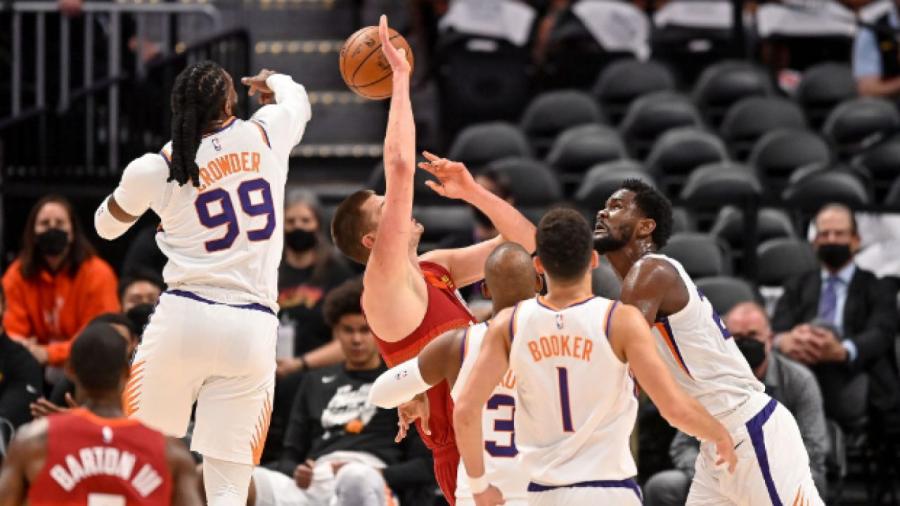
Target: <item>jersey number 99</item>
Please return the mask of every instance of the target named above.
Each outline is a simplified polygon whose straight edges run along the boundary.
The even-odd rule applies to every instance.
[[[195,206],[200,223],[207,228],[227,227],[224,235],[217,239],[206,241],[204,245],[208,252],[214,252],[231,248],[240,233],[238,218],[230,195],[225,189],[217,188],[199,195],[195,201]],[[249,241],[260,241],[269,239],[273,234],[276,222],[275,213],[270,186],[265,179],[260,178],[241,182],[237,191],[242,212],[251,217],[266,216],[266,223],[262,228],[246,231]],[[218,203],[221,208],[220,212],[214,213],[209,209],[212,203]],[[254,203],[251,198],[254,193],[258,193],[260,199],[259,203]]]

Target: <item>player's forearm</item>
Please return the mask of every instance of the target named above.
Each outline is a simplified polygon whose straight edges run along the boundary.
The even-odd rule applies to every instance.
[[[311,107],[307,93],[304,87],[300,84],[294,81],[290,76],[283,74],[275,74],[266,79],[266,84],[274,93],[276,103],[289,109],[295,116],[297,121],[306,121],[310,119],[311,115]]]
[[[505,240],[518,243],[531,253],[535,250],[535,227],[533,223],[508,202],[478,185],[475,191],[468,195],[465,200],[482,212],[489,218],[500,234]]]
[[[467,475],[474,478],[482,477],[485,473],[484,459],[482,449],[484,445],[481,421],[481,409],[475,409],[475,404],[462,401],[454,408],[454,427],[457,445],[460,455],[464,463]]]
[[[716,442],[730,437],[724,426],[709,414],[703,406],[694,399],[686,395],[682,395],[680,399],[675,400],[665,407],[660,406],[661,415],[672,425],[678,429],[701,440]]]
[[[431,386],[423,379],[418,362],[418,358],[414,358],[384,372],[375,380],[369,393],[369,402],[382,408],[391,409],[410,400],[417,395],[428,390]]]
[[[393,86],[384,145],[384,163],[387,188],[390,189],[394,176],[402,178],[412,178],[415,170],[415,126],[409,92],[409,86],[410,76],[408,72],[394,72],[393,77]]]

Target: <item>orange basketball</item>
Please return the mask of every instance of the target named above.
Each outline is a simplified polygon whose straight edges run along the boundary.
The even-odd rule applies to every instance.
[[[357,31],[347,38],[341,49],[339,62],[340,70],[343,80],[352,91],[365,98],[376,100],[381,100],[390,97],[392,93],[392,70],[382,51],[377,26],[368,26]],[[404,49],[411,68],[414,64],[414,58],[410,47],[405,38],[393,29],[389,29],[390,39],[395,47]]]

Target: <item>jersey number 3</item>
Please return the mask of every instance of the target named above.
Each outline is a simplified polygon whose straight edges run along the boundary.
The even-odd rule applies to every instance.
[[[199,194],[194,204],[201,224],[207,228],[227,227],[225,234],[220,238],[204,242],[207,252],[214,252],[231,248],[240,233],[238,217],[230,195],[225,189],[218,188]],[[266,216],[266,224],[261,228],[247,231],[248,239],[252,241],[260,241],[269,239],[273,234],[276,222],[275,213],[270,186],[265,179],[259,178],[243,182],[237,189],[240,205],[243,213],[251,217]],[[253,198],[254,194],[258,196],[257,203]],[[212,209],[214,204],[219,209]]]

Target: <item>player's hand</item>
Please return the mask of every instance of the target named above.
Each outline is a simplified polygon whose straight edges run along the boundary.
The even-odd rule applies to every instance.
[[[255,76],[242,78],[241,83],[249,87],[248,96],[253,96],[257,93],[259,93],[259,100],[260,104],[265,105],[270,103],[274,103],[274,92],[269,87],[266,82],[267,78],[277,73],[275,71],[267,69],[263,69]]]
[[[478,186],[471,174],[463,163],[449,160],[437,156],[424,150],[422,155],[429,161],[420,163],[418,167],[435,176],[439,182],[426,181],[426,185],[441,196],[453,199],[463,199],[472,192],[474,188]]]
[[[313,470],[315,463],[313,460],[309,459],[302,464],[299,464],[295,469],[293,477],[296,484],[299,488],[304,490],[310,487],[313,477]]]
[[[733,440],[730,435],[726,433],[726,435],[715,442],[718,456],[716,463],[717,466],[726,465],[729,473],[733,474],[736,467],[737,459]]]
[[[381,15],[379,22],[379,36],[383,54],[390,65],[393,73],[408,75],[411,70],[411,66],[407,58],[405,49],[398,49],[391,43],[387,17],[386,15]]]
[[[505,504],[505,501],[503,497],[502,492],[493,485],[489,485],[486,490],[479,494],[473,494],[473,498],[476,506],[492,506]]]
[[[416,419],[421,419],[421,425],[422,429],[426,435],[431,435],[429,426],[430,408],[429,402],[426,394],[422,393],[417,395],[412,400],[398,406],[398,432],[394,441],[398,443],[406,437],[410,425],[414,423]]]
[[[39,418],[66,411],[67,409],[59,406],[51,402],[45,398],[41,397],[29,405],[30,411],[33,418]]]

